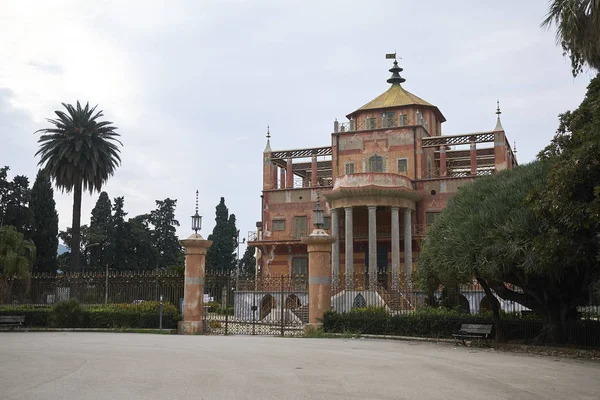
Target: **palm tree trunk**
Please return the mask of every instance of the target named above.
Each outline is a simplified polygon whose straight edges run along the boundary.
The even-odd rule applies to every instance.
[[[80,272],[80,230],[82,190],[82,184],[80,180],[75,186],[74,191],[73,215],[72,226],[71,255],[71,270],[74,272]]]

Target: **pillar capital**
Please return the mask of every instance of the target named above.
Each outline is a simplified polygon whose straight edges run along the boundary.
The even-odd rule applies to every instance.
[[[206,254],[208,248],[212,245],[213,241],[206,240],[199,234],[192,234],[186,239],[180,240],[180,244],[185,248],[186,255],[189,254]]]
[[[307,244],[308,248],[307,250],[310,254],[311,251],[324,251],[331,252],[331,244],[335,242],[336,240],[335,236],[330,235],[322,229],[314,229],[312,233],[308,236],[301,238],[301,242],[304,244]]]
[[[378,206],[376,205],[367,205],[367,208],[370,210],[374,209],[376,210]]]

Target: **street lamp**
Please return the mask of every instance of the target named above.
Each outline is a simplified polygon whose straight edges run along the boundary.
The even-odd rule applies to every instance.
[[[202,218],[203,217],[199,215],[198,210],[198,189],[196,192],[196,197],[195,214],[191,217],[192,219],[192,228],[195,232],[195,234],[198,234],[198,232],[201,228]]]
[[[321,210],[320,200],[320,196],[319,192],[317,192],[317,196],[315,208],[313,211],[314,215],[314,225],[316,229],[320,229],[323,227],[324,223],[324,213],[322,209]]]
[[[239,239],[240,229],[236,230],[236,235],[234,239],[235,239],[237,248],[237,259],[236,276],[238,276],[239,278],[240,272],[240,249],[239,251],[240,244],[245,244],[246,239],[244,237],[240,243]]]
[[[108,268],[109,270],[108,262],[106,263],[105,280],[105,304],[107,304],[108,298]],[[100,243],[92,243],[94,244],[90,244],[85,247],[86,250],[92,247],[100,246],[100,250],[102,251],[102,244]]]

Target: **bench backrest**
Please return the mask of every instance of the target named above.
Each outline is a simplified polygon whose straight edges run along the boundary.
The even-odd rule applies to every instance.
[[[22,323],[25,321],[25,317],[23,316],[0,316],[0,323]]]
[[[490,324],[462,324],[460,330],[468,333],[485,334],[490,334],[492,330],[492,325]]]

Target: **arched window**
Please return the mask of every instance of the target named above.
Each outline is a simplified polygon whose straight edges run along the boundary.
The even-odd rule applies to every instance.
[[[376,155],[374,155],[368,159],[368,171],[371,172],[383,172],[383,157]]]

